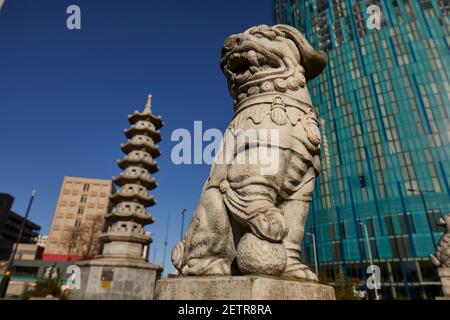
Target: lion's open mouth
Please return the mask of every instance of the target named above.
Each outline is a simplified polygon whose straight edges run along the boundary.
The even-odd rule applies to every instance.
[[[280,67],[280,63],[276,59],[272,58],[268,59],[262,54],[254,50],[230,53],[226,58],[223,68],[228,78],[234,83],[240,85],[255,78],[263,72]]]
[[[228,65],[230,69],[233,73],[242,74],[249,70],[253,75],[259,71],[264,70],[271,67],[265,63],[267,59],[262,55],[252,50],[249,51],[245,52],[232,54],[228,61]]]

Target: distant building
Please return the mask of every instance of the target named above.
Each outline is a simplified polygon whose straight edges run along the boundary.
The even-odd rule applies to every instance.
[[[435,225],[439,217],[450,213],[450,92],[448,67],[450,63],[449,38],[449,2],[440,0],[382,1],[376,0],[274,0],[274,16],[277,23],[287,23],[299,29],[314,47],[326,51],[329,58],[328,66],[322,74],[308,83],[311,97],[321,116],[322,144],[322,171],[317,183],[306,231],[316,235],[318,259],[321,273],[333,281],[342,275],[362,279],[367,277],[366,269],[371,260],[365,239],[368,233],[373,262],[381,268],[381,297],[389,299],[403,298],[430,299],[440,294],[441,284],[433,267],[429,261],[429,254],[433,253],[441,232]],[[305,261],[314,261],[312,237],[305,237],[303,250]],[[380,29],[369,28],[368,23],[377,19],[369,5],[377,5],[380,10]],[[361,222],[367,226],[367,233],[363,230]]]
[[[4,193],[0,193],[0,260],[8,260],[14,244],[18,239],[20,231],[24,218],[11,210],[15,198],[9,194]],[[41,227],[27,219],[20,242],[31,244],[36,243]]]
[[[53,219],[43,255],[43,260],[63,261],[76,261],[82,258],[86,258],[94,256],[98,252],[97,243],[98,235],[103,231],[104,217],[109,208],[109,196],[112,190],[112,182],[108,180],[74,177],[64,177]]]
[[[37,260],[41,259],[43,250],[43,247],[41,247],[36,243],[20,243],[17,248],[16,254],[15,255],[14,260],[28,260],[26,261],[33,260]]]
[[[19,245],[18,252],[16,255],[16,260],[14,260],[11,281],[8,286],[7,297],[20,297],[24,292],[33,288],[40,279],[48,277],[53,271],[53,276],[60,276],[63,281],[65,281],[69,275],[67,272],[68,267],[73,264],[71,261],[45,261],[39,259],[39,251],[42,248],[35,245]],[[36,253],[36,257],[34,260],[33,258]],[[2,268],[0,267],[0,273]]]
[[[42,235],[42,234],[38,236],[37,241],[37,245],[43,248],[45,248],[46,244],[48,240],[48,235]]]

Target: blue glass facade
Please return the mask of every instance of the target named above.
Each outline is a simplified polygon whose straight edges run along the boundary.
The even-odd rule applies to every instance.
[[[314,103],[321,115],[322,145],[322,173],[317,183],[307,229],[316,235],[320,270],[332,280],[341,274],[362,279],[369,261],[360,221],[367,225],[374,262],[381,267],[383,298],[431,298],[440,293],[440,281],[428,258],[434,251],[441,232],[436,226],[437,217],[450,213],[450,68],[450,4],[447,0],[276,0],[273,2],[275,23],[285,23],[297,27],[315,47],[326,51],[330,60],[326,70],[308,85]],[[367,9],[373,3],[381,8],[381,30],[370,30],[366,24],[368,17]],[[302,251],[306,262],[314,262],[310,238],[305,238]]]

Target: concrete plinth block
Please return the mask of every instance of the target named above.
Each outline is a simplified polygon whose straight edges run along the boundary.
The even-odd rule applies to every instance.
[[[70,292],[70,300],[152,300],[154,296],[155,283],[160,278],[161,270],[160,266],[144,262],[138,263],[134,263],[104,259],[97,259],[78,264],[81,271],[81,278],[80,289],[75,289]]]
[[[301,282],[268,277],[256,276],[206,276],[202,277],[182,277],[157,280],[155,291],[155,300],[335,300],[335,293],[332,287],[310,282]]]

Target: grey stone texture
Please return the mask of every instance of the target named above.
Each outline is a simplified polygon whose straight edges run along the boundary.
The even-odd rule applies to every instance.
[[[152,300],[154,296],[155,283],[159,278],[162,270],[159,266],[148,263],[135,264],[131,263],[126,264],[121,261],[117,262],[109,261],[109,262],[99,259],[79,264],[81,271],[81,284],[79,290],[75,289],[70,292],[70,300]],[[111,278],[105,279],[105,274],[113,275]]]
[[[320,144],[319,115],[311,100],[306,83],[321,73],[327,64],[326,54],[313,48],[299,31],[293,27],[281,24],[272,26],[260,25],[228,37],[223,44],[220,66],[227,80],[229,92],[233,101],[234,115],[225,134],[221,148],[213,164],[199,201],[184,239],[177,244],[172,252],[172,262],[182,276],[266,275],[295,280],[317,282],[318,278],[300,259],[300,250],[316,177],[320,171]],[[297,293],[290,290],[294,285],[290,283],[282,297],[289,298],[287,293]],[[295,287],[307,285],[295,283]],[[267,280],[261,283],[274,283]],[[254,294],[247,290],[246,294]]]
[[[162,279],[157,282],[155,292],[155,300],[335,300],[334,288],[311,282],[301,282],[261,276],[221,276],[199,277],[190,276],[192,277],[182,277],[167,279]]]
[[[315,50],[298,30],[288,25],[259,25],[240,33],[229,36],[223,44],[220,65],[227,80],[229,92],[233,102],[234,114],[223,139],[220,151],[214,161],[188,229],[183,240],[176,244],[172,252],[172,262],[182,277],[159,280],[156,285],[155,300],[181,299],[206,300],[214,299],[237,300],[304,300],[335,299],[334,288],[318,284],[318,278],[300,259],[300,250],[316,177],[320,171],[320,146],[321,140],[318,111],[314,108],[306,83],[322,72],[328,61],[326,54]]]

